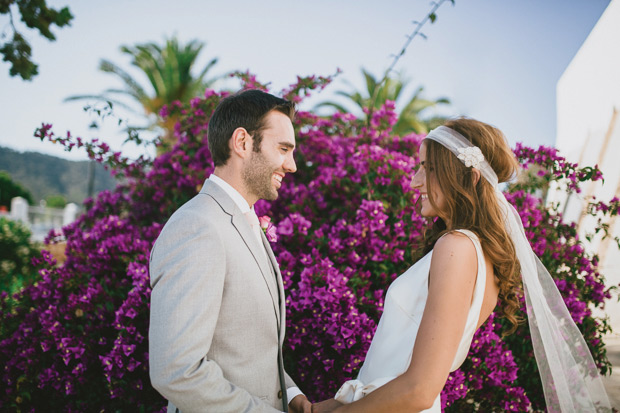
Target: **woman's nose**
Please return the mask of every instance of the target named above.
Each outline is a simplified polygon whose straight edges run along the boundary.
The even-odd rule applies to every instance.
[[[415,189],[419,189],[423,184],[424,180],[423,180],[420,172],[416,172],[411,182],[411,188]]]

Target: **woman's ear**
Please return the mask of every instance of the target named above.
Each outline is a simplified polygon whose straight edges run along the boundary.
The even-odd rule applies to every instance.
[[[473,176],[473,181],[474,187],[478,183],[481,177],[481,171],[475,168],[472,168]]]
[[[245,158],[252,149],[252,138],[249,134],[245,128],[240,127],[235,129],[231,137],[230,143],[231,147],[231,151],[241,158]]]

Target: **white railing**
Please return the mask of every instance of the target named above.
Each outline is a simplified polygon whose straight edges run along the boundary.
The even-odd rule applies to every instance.
[[[76,219],[79,212],[79,208],[76,204],[72,203],[67,204],[64,209],[58,208],[48,208],[43,205],[39,206],[30,206],[24,198],[16,197],[11,200],[11,207],[9,216],[12,220],[21,221],[30,227],[32,234],[32,240],[42,241],[52,229],[60,229],[64,226],[69,224]]]

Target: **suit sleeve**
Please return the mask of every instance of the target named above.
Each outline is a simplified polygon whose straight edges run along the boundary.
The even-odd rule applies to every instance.
[[[223,412],[274,412],[278,411],[245,390],[226,380],[219,365],[212,360],[207,359],[220,309],[226,273],[226,251],[215,227],[203,217],[185,215],[169,223],[160,235],[151,253],[150,272],[152,289],[150,313],[149,346],[150,377],[153,387],[184,413],[212,411]]]
[[[285,381],[285,387],[288,389],[294,387],[298,387],[296,384],[286,371],[284,371]]]

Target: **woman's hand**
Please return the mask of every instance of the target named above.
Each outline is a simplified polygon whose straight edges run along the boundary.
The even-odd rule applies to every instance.
[[[311,413],[311,408],[312,404],[308,400],[305,395],[299,394],[290,401],[289,406],[289,413]]]
[[[328,413],[333,411],[339,407],[343,405],[343,404],[339,402],[332,398],[312,405],[312,413]]]

